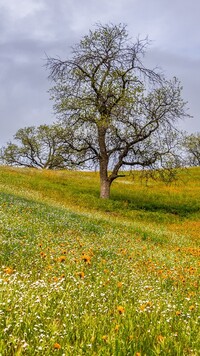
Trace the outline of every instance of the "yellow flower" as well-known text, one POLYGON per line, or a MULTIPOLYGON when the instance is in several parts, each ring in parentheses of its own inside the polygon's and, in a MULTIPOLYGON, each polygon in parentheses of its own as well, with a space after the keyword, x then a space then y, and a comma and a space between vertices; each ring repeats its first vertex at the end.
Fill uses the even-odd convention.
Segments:
POLYGON ((102 338, 103 341, 107 342, 108 338, 108 336, 107 335, 103 335, 102 338))
POLYGON ((114 330, 115 330, 117 333, 120 327, 120 325, 118 324, 116 325, 114 330))
POLYGON ((142 304, 141 306, 140 304, 140 310, 143 311, 146 309, 146 304, 142 304))
POLYGON ((125 308, 122 306, 118 306, 117 309, 119 313, 119 314, 123 314, 125 312, 125 308))

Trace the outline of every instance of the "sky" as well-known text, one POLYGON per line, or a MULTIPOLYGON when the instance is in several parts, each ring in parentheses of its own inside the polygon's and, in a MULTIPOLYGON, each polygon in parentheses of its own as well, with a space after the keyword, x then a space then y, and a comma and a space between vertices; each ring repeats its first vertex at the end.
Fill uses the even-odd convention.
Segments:
POLYGON ((53 109, 53 103, 49 100, 50 96, 48 92, 52 85, 48 78, 48 72, 45 67, 46 54, 51 57, 59 56, 62 60, 68 58, 70 54, 71 46, 79 42, 82 36, 86 35, 90 29, 95 29, 95 24, 100 23, 126 24, 129 35, 132 39, 148 37, 151 43, 145 57, 145 65, 150 68, 160 67, 168 79, 175 76, 180 80, 183 87, 182 96, 187 103, 188 113, 194 117, 181 121, 181 129, 191 132, 200 132, 200 23, 199 19, 200 7, 200 0, 64 0, 0 0, 0 147, 13 140, 13 135, 21 128, 54 123, 56 119, 53 109))

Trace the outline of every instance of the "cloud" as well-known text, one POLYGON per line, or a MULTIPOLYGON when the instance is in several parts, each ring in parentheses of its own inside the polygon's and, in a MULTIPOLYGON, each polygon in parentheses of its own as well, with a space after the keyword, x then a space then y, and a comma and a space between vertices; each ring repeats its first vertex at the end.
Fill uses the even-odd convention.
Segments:
POLYGON ((105 23, 127 23, 130 36, 134 38, 139 35, 143 39, 147 34, 152 41, 151 46, 145 60, 150 67, 161 66, 168 77, 178 76, 183 84, 183 98, 189 101, 190 110, 194 117, 190 124, 184 123, 184 129, 200 131, 200 121, 199 117, 200 105, 198 96, 200 91, 200 39, 199 35, 200 25, 199 21, 200 5, 199 0, 190 1, 186 0, 107 0, 24 0, 0 0, 0 86, 0 146, 10 139, 17 129, 21 127, 53 122, 54 118, 52 107, 47 91, 51 84, 47 81, 48 73, 44 67, 45 52, 51 56, 59 56, 63 59, 69 55, 71 46, 79 41, 82 36, 98 22, 105 23))

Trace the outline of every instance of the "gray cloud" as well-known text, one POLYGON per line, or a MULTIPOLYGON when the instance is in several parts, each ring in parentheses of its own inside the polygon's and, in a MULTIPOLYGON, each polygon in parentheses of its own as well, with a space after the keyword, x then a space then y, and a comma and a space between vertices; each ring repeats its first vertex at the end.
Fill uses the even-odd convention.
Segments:
POLYGON ((200 104, 198 96, 200 91, 200 39, 199 34, 200 26, 199 22, 200 4, 199 0, 188 1, 184 0, 106 0, 13 0, 0 0, 0 128, 0 146, 8 141, 19 128, 27 126, 53 122, 52 104, 49 100, 48 89, 51 85, 47 80, 48 73, 44 67, 45 53, 63 58, 70 54, 70 46, 79 41, 80 37, 88 32, 88 28, 94 28, 94 24, 98 22, 127 23, 130 36, 134 38, 138 36, 142 38, 148 35, 152 42, 145 60, 150 67, 161 66, 168 77, 177 76, 183 84, 183 95, 188 104, 193 119, 183 123, 182 127, 190 131, 200 131, 200 104))

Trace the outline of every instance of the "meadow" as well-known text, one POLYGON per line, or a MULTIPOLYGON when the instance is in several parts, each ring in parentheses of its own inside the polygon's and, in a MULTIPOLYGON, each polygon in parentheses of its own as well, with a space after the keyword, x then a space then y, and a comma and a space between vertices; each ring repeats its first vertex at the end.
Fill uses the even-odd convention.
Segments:
POLYGON ((93 355, 140 356, 166 355, 195 356, 200 355, 200 324, 199 301, 200 247, 200 167, 181 171, 176 181, 169 186, 160 181, 142 181, 136 172, 114 182, 111 191, 111 200, 99 200, 99 178, 97 172, 54 171, 0 167, 0 356, 38 355, 87 356, 93 355))

